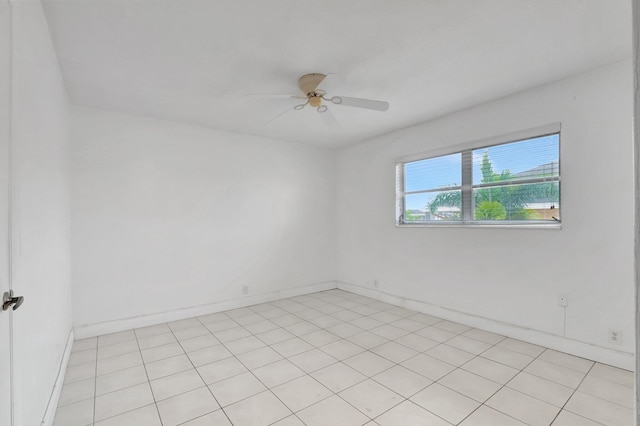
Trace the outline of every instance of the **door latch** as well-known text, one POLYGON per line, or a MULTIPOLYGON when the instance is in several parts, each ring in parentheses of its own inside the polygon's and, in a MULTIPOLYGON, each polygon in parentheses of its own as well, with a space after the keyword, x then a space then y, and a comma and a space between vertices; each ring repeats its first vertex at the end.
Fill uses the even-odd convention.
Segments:
POLYGON ((22 304, 24 300, 24 296, 19 296, 13 297, 13 290, 9 290, 9 291, 4 293, 2 301, 2 310, 8 310, 12 305, 14 311, 18 309, 22 304))

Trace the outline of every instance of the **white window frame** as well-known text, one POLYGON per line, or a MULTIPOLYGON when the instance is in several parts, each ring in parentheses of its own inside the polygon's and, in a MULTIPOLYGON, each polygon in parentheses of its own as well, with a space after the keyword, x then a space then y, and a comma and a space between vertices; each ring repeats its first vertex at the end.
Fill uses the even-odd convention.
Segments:
POLYGON ((553 123, 546 125, 528 129, 521 131, 469 142, 428 152, 403 157, 395 159, 396 167, 396 211, 395 222, 397 227, 407 228, 426 227, 479 227, 502 228, 555 229, 562 229, 561 217, 554 221, 483 221, 473 220, 473 188, 514 185, 513 181, 498 183, 472 185, 472 151, 478 149, 552 135, 558 134, 559 154, 558 165, 559 175, 555 177, 524 180, 523 183, 558 182, 559 203, 562 207, 561 198, 561 123, 553 123), (407 223, 402 221, 405 214, 405 195, 422 192, 416 191, 407 193, 404 189, 405 178, 404 173, 404 164, 412 162, 444 156, 453 154, 461 154, 462 170, 461 182, 462 200, 461 221, 432 221, 416 223, 407 223))

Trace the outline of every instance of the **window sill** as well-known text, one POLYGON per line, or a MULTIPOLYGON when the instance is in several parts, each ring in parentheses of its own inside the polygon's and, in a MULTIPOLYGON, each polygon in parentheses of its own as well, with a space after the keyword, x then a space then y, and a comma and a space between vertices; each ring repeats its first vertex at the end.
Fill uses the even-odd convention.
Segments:
POLYGON ((559 230, 563 228, 561 223, 530 223, 526 224, 522 223, 514 224, 516 223, 484 223, 480 222, 462 223, 449 223, 429 223, 407 224, 400 224, 396 223, 396 228, 477 228, 488 228, 492 229, 497 228, 526 229, 559 230))

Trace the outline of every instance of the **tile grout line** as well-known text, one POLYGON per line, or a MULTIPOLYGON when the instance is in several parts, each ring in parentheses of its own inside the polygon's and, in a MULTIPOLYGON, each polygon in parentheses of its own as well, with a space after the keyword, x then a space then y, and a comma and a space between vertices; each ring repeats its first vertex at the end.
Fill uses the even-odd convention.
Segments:
MULTIPOLYGON (((371 376, 367 375, 365 380, 361 381, 346 388, 341 390, 340 392, 334 392, 334 395, 341 399, 344 402, 353 408, 367 417, 371 421, 375 422, 375 418, 378 418, 387 412, 391 410, 401 404, 407 401, 411 403, 416 404, 410 400, 410 397, 406 397, 403 395, 398 394, 398 393, 384 384, 377 381, 374 376, 381 374, 397 366, 404 367, 402 368, 407 368, 396 362, 374 352, 371 350, 386 344, 390 342, 395 342, 395 339, 387 339, 388 341, 372 347, 370 348, 365 348, 361 346, 356 343, 352 342, 353 343, 365 350, 358 354, 356 354, 343 360, 339 361, 340 363, 344 363, 345 360, 355 357, 367 352, 380 357, 393 363, 393 365, 389 367, 378 372, 371 376), (368 380, 371 380, 376 383, 393 393, 400 396, 401 400, 396 404, 395 404, 384 411, 377 416, 372 418, 365 413, 361 410, 346 400, 339 394, 364 382, 368 380)), ((410 371, 421 376, 426 378, 426 379, 431 381, 431 383, 423 388, 414 393, 411 397, 422 391, 437 382, 430 379, 410 369, 407 369, 410 371)), ((365 331, 375 334, 386 339, 387 338, 371 331, 372 330, 378 328, 377 326, 373 328, 365 331)), ((446 421, 446 420, 434 413, 428 410, 425 410, 437 417, 442 419, 446 421)), ((414 334, 416 333, 405 330, 403 331, 408 331, 408 333, 398 338, 403 337, 410 334, 414 334)), ((400 320, 396 320, 388 323, 384 323, 380 327, 386 325, 390 325, 391 323, 400 320)), ((424 354, 425 351, 415 351, 417 352, 416 356, 420 354, 424 354)), ((308 407, 305 407, 305 409, 317 404, 322 401, 318 401, 308 407)), ((420 330, 432 326, 430 325, 425 325, 425 327, 421 327, 420 330)), ((406 317, 402 317, 399 319, 404 319, 414 315, 412 315, 406 317)), ((410 347, 397 343, 408 348, 413 350, 413 348, 409 348, 410 347)), ((345 337, 340 340, 347 340, 345 337)), ((405 360, 406 361, 409 359, 413 358, 413 356, 405 360)), ((344 364, 349 367, 354 368, 346 364, 344 364)), ((367 318, 371 315, 366 315, 367 318)), ((385 311, 379 311, 382 312, 387 312, 385 311)), ((419 406, 421 405, 415 404, 419 406)), ((370 314, 375 315, 375 314, 370 314)))
MULTIPOLYGON (((144 369, 147 380, 148 385, 154 402, 153 403, 159 418, 161 426, 164 423, 160 414, 155 395, 151 386, 151 382, 144 359, 142 356, 142 348, 141 350, 140 345, 137 334, 134 329, 133 331, 140 354, 142 361, 142 365, 144 369)), ((137 409, 142 408, 141 406, 137 409)))
MULTIPOLYGON (((587 377, 588 375, 594 367, 595 365, 595 361, 594 363, 585 374, 580 382, 575 388, 569 397, 565 402, 558 413, 557 413, 552 422, 556 422, 555 421, 562 411, 567 411, 579 416, 580 417, 585 418, 587 418, 576 413, 574 413, 568 410, 565 410, 565 408, 568 403, 573 397, 578 390, 578 389, 587 377)), ((589 418, 588 418, 587 419, 596 423, 601 423, 589 418)))
MULTIPOLYGON (((266 391, 268 391, 290 411, 292 413, 284 418, 291 416, 296 414, 271 390, 271 387, 267 386, 262 380, 253 373, 252 369, 250 369, 239 359, 237 355, 232 352, 226 347, 225 343, 231 342, 235 340, 239 340, 240 339, 235 339, 227 342, 220 341, 220 344, 232 355, 230 356, 234 358, 248 371, 245 371, 251 373, 254 378, 262 384, 265 388, 265 390, 252 395, 246 397, 227 405, 226 407, 230 406, 245 400, 266 391)), ((237 323, 238 325, 246 330, 254 337, 261 341, 265 346, 270 348, 274 350, 270 345, 263 341, 251 331, 246 329, 243 325, 234 320, 233 318, 229 317, 232 321, 237 323)), ((246 372, 242 372, 237 374, 218 381, 213 383, 218 383, 225 380, 233 378, 245 373, 246 372)), ((273 364, 283 360, 288 360, 284 356, 282 360, 277 360, 263 366, 261 366, 256 368, 261 368, 265 366, 273 364)), ((219 404, 221 408, 231 423, 233 424, 227 414, 224 407, 220 404, 219 404)), ((270 319, 263 317, 257 312, 253 311, 256 315, 260 315, 264 320, 272 322, 270 319)), ((287 383, 296 379, 304 376, 300 376, 283 383, 287 383)), ((278 324, 274 323, 279 329, 285 329, 278 324)), ((276 351, 274 351, 281 356, 283 355, 276 351)), ((277 422, 283 419, 280 419, 275 421, 277 422)), ((261 349, 262 348, 257 348, 253 350, 261 349)), ((216 337, 215 334, 212 333, 213 336, 216 337)), ((200 322, 202 321, 196 317, 200 322)), ((252 324, 251 322, 246 325, 252 324)), ((250 350, 245 353, 251 352, 250 350)), ((265 303, 270 303, 269 301, 265 303)), ((280 343, 279 341, 275 343, 280 343)), ((229 357, 224 359, 231 358, 229 357)), ((250 308, 251 307, 245 307, 250 308)), ((293 339, 287 339, 292 340, 293 339)), ((283 299, 286 300, 288 299, 283 299)), ((239 308, 242 309, 244 308, 239 308)), ((205 327, 206 329, 206 324, 205 327)), ((250 336, 245 336, 248 337, 250 336)), ((294 337, 295 338, 298 336, 294 337)), ((213 361, 216 362, 218 361, 213 361)), ((204 364, 207 365, 209 364, 204 364)), ((277 385, 278 386, 281 384, 277 385)), ((210 388, 209 389, 211 392, 210 388)))
MULTIPOLYGON (((271 387, 267 386, 262 380, 253 373, 253 369, 249 369, 246 364, 242 362, 243 361, 238 358, 238 356, 230 351, 229 350, 224 344, 224 341, 220 343, 226 348, 224 349, 228 350, 237 361, 242 364, 245 369, 247 369, 247 372, 251 373, 253 377, 257 380, 265 387, 266 391, 268 391, 279 401, 292 413, 282 419, 275 420, 277 421, 275 422, 280 422, 279 421, 289 417, 290 415, 294 415, 297 418, 303 423, 301 419, 300 420, 296 413, 288 407, 278 396, 278 395, 273 392, 271 387)), ((258 339, 267 346, 264 347, 269 347, 281 356, 284 356, 276 350, 270 347, 273 345, 270 345, 263 341, 249 330, 246 330, 254 337, 258 339)), ((262 391, 256 394, 252 395, 251 395, 240 400, 234 402, 228 405, 227 406, 233 405, 239 402, 243 401, 256 395, 265 391, 262 391)), ((304 375, 292 379, 283 383, 279 384, 273 387, 275 387, 280 386, 284 384, 288 383, 301 377, 304 377, 304 375)), ((270 321, 270 319, 263 317, 258 312, 252 311, 256 314, 260 316, 265 320, 270 321)), ((239 375, 245 373, 239 373, 239 374, 219 381, 221 381, 226 380, 233 377, 237 377, 239 375)), ((302 371, 308 376, 315 380, 315 378, 311 377, 310 374, 306 373, 307 372, 301 369, 300 370, 302 371)), ((222 407, 221 408, 227 417, 228 419, 228 416, 222 405, 218 404, 222 407)), ((266 365, 270 365, 277 362, 281 361, 282 360, 278 360, 266 365)), ((277 324, 275 325, 278 325, 279 329, 284 329, 283 327, 277 324)), ((294 355, 295 356, 304 353, 309 352, 307 351, 294 355)), ((283 357, 283 360, 288 360, 289 357, 283 357)), ((298 338, 300 337, 296 336, 293 338, 288 340, 293 340, 294 338, 298 338)), ((243 325, 239 325, 242 327, 246 329, 243 325)), ((248 351, 244 353, 247 353, 252 351, 248 351)), ((256 350, 261 348, 256 348, 258 349, 253 349, 256 350)), ((314 349, 310 349, 309 351, 313 350, 314 349)), ((264 367, 265 366, 261 366, 260 368, 264 367)), ((281 342, 277 342, 275 343, 279 343, 281 342)), ((321 384, 323 387, 325 386, 321 384)), ((283 299, 286 300, 288 299, 283 299)), ((200 322, 199 318, 198 319, 200 322)), ((208 384, 207 387, 209 386, 208 384)))
MULTIPOLYGON (((496 394, 506 387, 507 387, 508 383, 512 381, 519 373, 524 372, 525 367, 526 368, 543 354, 548 348, 544 348, 537 356, 532 358, 524 367, 520 368, 516 374, 504 384, 496 382, 490 379, 483 376, 478 376, 498 384, 501 386, 497 390, 484 400, 484 402, 477 401, 467 395, 462 394, 456 390, 452 389, 445 385, 440 383, 440 380, 457 370, 461 370, 468 373, 478 375, 474 373, 461 368, 465 365, 472 361, 478 357, 497 363, 510 368, 514 368, 513 366, 488 358, 481 356, 485 353, 493 348, 498 347, 499 344, 509 338, 505 336, 497 342, 492 344, 488 342, 474 338, 465 334, 471 330, 467 330, 452 337, 442 342, 437 346, 443 345, 469 353, 468 352, 463 349, 457 348, 452 346, 446 345, 446 341, 447 342, 458 336, 463 336, 477 341, 483 343, 491 345, 487 349, 477 354, 470 353, 471 355, 475 355, 470 360, 458 366, 454 365, 455 369, 436 380, 431 384, 420 391, 415 393, 416 394, 429 387, 435 383, 437 383, 446 388, 465 397, 480 403, 480 405, 461 420, 457 423, 459 424, 464 421, 483 406, 495 410, 500 413, 516 420, 521 421, 510 415, 487 405, 486 406, 486 402, 490 399, 496 394)), ((501 349, 517 353, 521 355, 527 355, 514 351, 512 351, 506 348, 500 347, 501 349)), ((426 353, 429 349, 420 353, 427 355, 426 353)), ((530 397, 534 397, 530 395, 524 394, 530 397)), ((446 331, 452 331, 444 329, 446 331)), ((562 409, 559 410, 558 415, 559 413, 562 409)), ((471 328, 472 330, 476 328, 471 328)), ((495 334, 494 332, 490 334, 495 334)), ((430 412, 432 411, 426 410, 430 412)))
MULTIPOLYGON (((216 397, 213 393, 206 381, 202 376, 184 348, 180 340, 175 334, 174 331, 168 323, 167 324, 178 344, 189 361, 189 362, 193 367, 194 370, 198 375, 204 384, 204 386, 214 399, 214 400, 229 422, 233 425, 233 423, 224 409, 216 397)), ((202 322, 198 317, 191 317, 196 319, 209 333, 215 337, 211 332, 202 322)), ((218 410, 213 410, 212 412, 206 413, 198 417, 202 417, 218 410)), ((170 398, 172 398, 179 395, 175 395, 170 398)), ((195 419, 190 419, 186 421, 194 420, 195 419)), ((194 391, 192 390, 183 393, 194 391)), ((175 374, 180 374, 179 372, 175 374)), ((217 338, 215 339, 220 341, 217 338)), ((229 350, 226 347, 224 348, 229 350)), ((184 339, 187 340, 189 339, 184 339)), ((207 365, 209 364, 204 364, 207 365)), ((164 376, 167 377, 169 376, 164 376)), ((201 388, 196 388, 199 389, 201 388)), ((182 422, 185 423, 187 422, 182 422)))
MULTIPOLYGON (((104 419, 100 420, 100 422, 134 411, 152 404, 148 404, 140 407, 134 408, 130 410, 127 410, 104 419)), ((108 395, 125 389, 129 389, 144 383, 138 383, 138 384, 126 386, 125 387, 108 392, 101 395, 100 396, 108 395)), ((135 368, 141 366, 139 365, 136 366, 128 367, 104 374, 101 376, 105 376, 109 374, 121 372, 130 369, 135 368)), ((94 425, 95 423, 95 403, 98 396, 94 394, 94 425)), ((97 382, 98 376, 96 376, 96 389, 97 387, 97 382)), ((96 363, 96 371, 97 369, 97 361, 96 363)), ((155 397, 154 401, 153 405, 155 405, 155 397)), ((128 331, 135 331, 133 330, 125 330, 128 331)), ((148 380, 146 383, 150 383, 148 380)), ((144 362, 142 365, 144 366, 144 362)), ((146 374, 146 367, 145 372, 146 374)), ((153 398, 153 392, 152 395, 153 398)))
MULTIPOLYGON (((343 364, 350 368, 353 368, 343 362, 344 360, 336 360, 336 362, 332 364, 322 367, 309 373, 301 369, 301 370, 305 372, 305 375, 310 377, 310 378, 318 383, 322 386, 327 389, 331 392, 331 395, 327 396, 326 398, 322 398, 321 400, 316 401, 312 404, 301 409, 296 412, 293 412, 293 410, 291 410, 296 417, 301 420, 302 423, 304 423, 299 417, 297 414, 298 413, 309 408, 322 402, 334 396, 338 397, 341 400, 354 409, 358 412, 363 414, 367 419, 367 424, 369 421, 373 421, 373 418, 372 418, 361 411, 361 410, 354 406, 348 401, 347 401, 339 395, 339 392, 335 392, 325 386, 314 377, 310 374, 312 373, 339 363, 343 364)), ((362 383, 367 380, 373 380, 372 376, 365 376, 366 378, 365 380, 361 381, 341 390, 340 392, 342 392, 359 384, 362 383)), ((315 349, 319 350, 324 353, 325 353, 320 347, 313 345, 315 344, 310 344, 315 348, 304 352, 302 352, 292 356, 297 356, 311 351, 315 349)), ((378 355, 370 351, 370 349, 360 347, 365 350, 364 351, 354 355, 351 357, 345 358, 345 360, 354 357, 367 352, 373 353, 374 355, 378 355)), ((292 379, 292 380, 285 382, 274 387, 280 386, 290 382, 304 376, 300 376, 300 377, 292 379)), ((318 331, 325 331, 331 334, 335 334, 330 332, 324 327, 320 327, 320 330, 315 330, 318 331)), ((382 372, 394 367, 396 364, 376 374, 378 374, 382 373, 382 372)), ((336 335, 336 336, 340 338, 337 341, 343 340, 347 340, 346 339, 336 335)), ((394 407, 403 402, 404 401, 400 401, 400 402, 392 407, 388 408, 390 409, 394 407)), ((312 321, 304 320, 303 318, 303 321, 311 322, 312 321)), ((287 357, 286 360, 289 360, 290 357, 287 357)), ((391 391, 397 394, 396 392, 389 389, 391 391)), ((296 337, 301 338, 301 335, 296 337)), ((279 399, 277 395, 274 396, 279 399)), ((286 406, 282 400, 281 402, 286 406)), ((317 326, 317 324, 313 323, 313 324, 317 326)), ((326 355, 330 356, 332 355, 328 354, 326 355)), ((374 380, 374 382, 378 383, 378 382, 374 380)), ((312 331, 311 333, 307 333, 309 334, 313 333, 312 331)), ((365 331, 369 331, 367 330, 362 330, 365 331)), ((326 315, 330 315, 332 314, 328 314, 326 315)), ((355 344, 358 346, 360 345, 355 344)), ((383 386, 385 385, 380 384, 383 386)), ((271 390, 270 388, 267 389, 271 390)), ((349 309, 344 309, 347 310, 349 309)), ((325 346, 327 345, 322 345, 325 346)), ((356 371, 358 370, 353 370, 356 371)))
POLYGON ((96 410, 97 392, 98 370, 98 348, 99 338, 96 338, 96 349, 95 347, 96 353, 95 367, 94 386, 94 390, 93 409, 92 424, 95 424, 96 420, 96 410))
MULTIPOLYGON (((455 334, 455 335, 444 341, 433 347, 434 348, 438 346, 443 345, 466 352, 465 350, 446 345, 446 342, 458 336, 463 336, 467 338, 472 339, 485 344, 489 344, 490 346, 486 349, 480 353, 476 354, 471 353, 470 355, 473 355, 473 358, 459 366, 453 365, 451 366, 456 367, 452 371, 448 373, 436 380, 432 381, 432 383, 424 388, 416 392, 413 396, 436 383, 440 384, 442 386, 446 387, 446 386, 439 383, 439 379, 440 380, 458 369, 462 369, 463 371, 467 371, 461 368, 461 367, 467 363, 480 356, 484 353, 495 347, 507 338, 506 336, 501 339, 495 343, 492 344, 488 342, 474 338, 465 334, 469 331, 474 329, 475 328, 471 328, 468 330, 464 331, 460 333, 456 333, 455 334)), ((444 329, 436 326, 437 322, 430 325, 426 326, 414 331, 414 332, 409 331, 408 335, 409 334, 416 334, 415 331, 418 331, 428 327, 435 326, 440 329, 451 333, 455 333, 451 330, 444 329)), ((377 383, 378 383, 393 392, 397 393, 391 389, 390 389, 383 384, 376 381, 373 377, 374 376, 370 376, 367 378, 373 380, 377 383)), ((461 420, 462 421, 468 417, 474 412, 482 406, 485 405, 482 401, 476 410, 472 411, 471 413, 461 420)), ((410 397, 406 398, 402 401, 394 406, 385 411, 386 412, 390 410, 394 407, 407 400, 413 403, 413 401, 410 401, 410 397)), ((454 389, 447 388, 450 390, 456 393, 472 400, 474 399, 470 398, 466 395, 462 394, 458 392, 454 389)), ((371 350, 374 349, 387 343, 383 343, 379 345, 366 350, 377 355, 376 353, 371 350)), ((484 358, 490 361, 491 361, 504 365, 508 367, 513 368, 512 366, 504 364, 498 361, 493 360, 488 358, 484 358)), ((506 384, 507 383, 503 384, 497 383, 501 385, 501 387, 492 394, 492 396, 494 395, 506 386, 506 384)), ((419 352, 415 356, 422 354, 429 356, 430 355, 425 352, 433 348, 431 348, 424 351, 417 351, 419 352)), ((528 364, 518 371, 521 372, 532 362, 537 358, 533 358, 528 364)), ((387 325, 391 325, 395 322, 400 321, 398 320, 384 324, 387 325)), ((389 342, 396 342, 397 339, 389 339, 389 342)), ((396 364, 402 366, 402 363, 396 363, 394 362, 396 361, 388 360, 396 364)), ((409 315, 411 316, 404 317, 401 319, 409 318, 413 315, 409 315)), ((445 361, 443 361, 437 358, 434 358, 439 360, 448 364, 450 364, 445 361)), ((382 371, 377 374, 381 374, 383 372, 388 370, 388 369, 382 371)), ((433 414, 437 416, 437 414, 430 412, 432 411, 426 410, 433 414)), ((385 413, 381 413, 380 415, 376 417, 376 418, 380 416, 385 413)), ((491 396, 485 400, 485 401, 491 398, 491 396)), ((507 350, 509 350, 505 348, 501 349, 507 350)), ((474 373, 468 372, 472 375, 474 373)), ((408 330, 403 329, 404 331, 408 331, 408 330)), ((506 415, 508 415, 505 413, 501 413, 506 415)), ((399 344, 402 345, 402 343, 398 343, 399 344)), ((389 370, 390 369, 394 367, 390 367, 389 370)), ((432 380, 428 378, 427 376, 427 379, 432 380)), ((492 333, 490 334, 494 334, 496 333, 492 333)), ((403 337, 405 336, 401 336, 399 337, 403 337)), ((414 357, 409 358, 410 359, 414 357)), ((374 315, 376 314, 371 314, 374 315)), ((441 322, 443 321, 438 321, 441 322)), ((378 333, 373 333, 376 334, 378 333)), ((409 348, 412 349, 414 348, 409 348)), ((545 351, 541 352, 542 353, 545 351)), ((384 358, 387 359, 389 358, 384 358)))
MULTIPOLYGON (((487 400, 488 401, 499 392, 506 387, 509 382, 510 382, 521 373, 543 353, 544 353, 544 350, 535 357, 532 357, 532 360, 528 363, 521 369, 510 379, 505 383, 501 384, 485 377, 479 376, 496 383, 502 385, 494 392, 482 402, 481 402, 479 406, 459 422, 460 423, 464 422, 468 418, 474 413, 484 406, 502 414, 517 421, 521 422, 521 420, 488 405, 486 405, 487 400)), ((477 355, 472 360, 494 347, 495 347, 506 339, 506 338, 501 340, 489 348, 477 355)), ((463 369, 462 369, 464 371, 468 371, 463 369)), ((476 373, 468 372, 474 374, 476 373)), ((441 386, 446 386, 445 384, 441 386)), ((531 395, 527 395, 531 397, 531 395)))
MULTIPOLYGON (((332 394, 332 395, 327 396, 327 397, 315 402, 312 404, 308 406, 303 408, 297 412, 294 412, 272 391, 270 387, 266 386, 266 384, 261 381, 258 377, 253 374, 252 370, 248 369, 248 371, 252 373, 253 376, 265 386, 268 391, 269 391, 286 407, 299 419, 299 416, 296 414, 299 412, 310 407, 319 403, 335 395, 336 396, 338 397, 346 403, 351 406, 359 412, 361 412, 362 411, 355 407, 347 401, 344 400, 338 393, 334 392, 330 389, 327 388, 332 394)), ((304 377, 304 375, 308 376, 312 379, 319 383, 322 386, 326 388, 326 387, 311 375, 312 374, 305 372, 307 371, 302 370, 305 374, 296 378, 294 378, 290 380, 274 386, 275 387, 283 385, 292 381, 301 378, 299 377, 304 377)), ((293 355, 289 357, 283 358, 288 361, 291 357, 301 355, 301 354, 309 352, 315 349, 320 350, 322 350, 320 348, 312 344, 310 345, 314 347, 314 349, 310 349, 306 351, 304 351, 298 354, 293 355)), ((303 321, 310 322, 312 321, 306 320, 295 314, 288 311, 286 311, 290 314, 299 318, 303 321)), ((322 369, 338 363, 342 363, 342 361, 338 360, 336 360, 336 362, 327 366, 323 367, 319 369, 318 370, 322 369)), ((315 330, 319 331, 323 330, 331 334, 334 334, 329 331, 328 331, 323 327, 319 327, 319 330, 315 330)), ((304 335, 301 335, 287 340, 293 340, 294 338, 298 338, 306 342, 306 340, 300 338, 304 335)), ((246 368, 247 368, 245 364, 239 359, 237 360, 246 368)), ((284 329, 284 327, 276 323, 280 329, 284 329)), ((370 352, 370 350, 363 348, 365 353, 366 352, 370 352)), ((345 340, 339 336, 336 336, 340 339, 337 341, 341 340, 345 340)), ((261 339, 257 336, 256 336, 252 333, 253 336, 259 339, 261 339)), ((367 379, 371 379, 371 376, 367 376, 367 379)), ((370 418, 370 417, 365 414, 366 418, 370 418)), ((267 347, 271 347, 273 345, 267 345, 267 347)), ((347 389, 348 388, 344 388, 341 392, 347 389)), ((315 332, 315 331, 306 334, 305 335, 315 332)), ((276 344, 281 342, 277 342, 273 344, 276 344)), ((273 361, 275 362, 279 362, 281 360, 277 361, 273 361)), ((350 387, 357 385, 355 384, 351 386, 350 387)), ((297 302, 300 303, 305 304, 302 302, 297 302)), ((265 318, 265 320, 270 320, 266 318, 265 318)), ((311 323, 313 324, 317 326, 317 324, 311 323)), ((279 356, 282 356, 281 352, 279 356)), ((310 307, 314 310, 315 308, 310 307)), ((259 316, 260 314, 256 312, 259 316)), ((330 356, 332 355, 328 354, 326 354, 330 356)), ((243 398, 245 399, 249 398, 248 396, 247 398, 243 398)), ((327 315, 331 315, 329 314, 324 314, 327 315)), ((289 325, 293 325, 295 324, 291 324, 289 325)), ((276 352, 278 352, 277 349, 276 352)), ((266 364, 269 365, 271 364, 266 364)), ((241 401, 236 401, 239 402, 241 401)), ((234 404, 236 403, 235 401, 234 404)))
MULTIPOLYGON (((359 382, 347 387, 339 392, 335 392, 330 389, 328 390, 332 392, 332 395, 315 402, 312 404, 298 411, 299 412, 320 403, 333 396, 337 396, 339 398, 344 402, 362 414, 370 420, 367 421, 374 421, 374 419, 369 416, 361 410, 342 397, 339 393, 343 392, 364 382, 368 380, 371 380, 376 383, 387 389, 395 394, 400 396, 402 398, 399 402, 388 409, 376 417, 376 418, 400 404, 408 400, 407 398, 384 385, 384 384, 380 383, 373 378, 374 376, 367 375, 365 379, 359 382)), ((345 365, 350 368, 354 368, 343 362, 346 360, 362 354, 368 352, 372 354, 380 357, 393 363, 393 365, 373 375, 377 375, 382 373, 401 364, 395 362, 377 354, 371 350, 388 343, 394 341, 388 338, 388 341, 376 346, 369 348, 365 348, 355 343, 354 344, 361 347, 364 351, 342 360, 337 360, 337 362, 321 368, 313 372, 318 371, 324 368, 340 363, 345 365)), ((310 373, 304 372, 309 376, 321 385, 326 388, 325 386, 316 379, 310 373)), ((321 327, 321 329, 330 333, 333 334, 324 327, 321 327)), ((314 345, 313 346, 317 349, 323 352, 321 348, 314 345)), ((341 340, 348 340, 339 336, 341 340)), ((423 388, 424 390, 431 385, 431 384, 423 388)), ((371 332, 370 330, 362 330, 364 331, 371 332)), ((388 323, 383 323, 383 325, 390 324, 388 323)), ((410 332, 406 334, 412 334, 410 332)), ((297 415, 297 412, 293 413, 297 415)), ((384 337, 383 335, 379 337, 384 337)), ((358 371, 357 369, 353 371, 358 371)), ((363 372, 358 372, 361 374, 363 372)), ((365 317, 364 315, 361 317, 365 317)), ((330 356, 330 354, 326 354, 330 356)), ((344 309, 347 310, 349 309, 344 309)), ((380 311, 383 312, 385 311, 380 311)), ((373 327, 376 328, 378 327, 373 327)), ((325 346, 327 345, 322 345, 325 346)), ((408 348, 411 349, 413 348, 408 348)), ((294 380, 296 379, 291 379, 294 380)), ((419 392, 422 390, 418 391, 419 392)))

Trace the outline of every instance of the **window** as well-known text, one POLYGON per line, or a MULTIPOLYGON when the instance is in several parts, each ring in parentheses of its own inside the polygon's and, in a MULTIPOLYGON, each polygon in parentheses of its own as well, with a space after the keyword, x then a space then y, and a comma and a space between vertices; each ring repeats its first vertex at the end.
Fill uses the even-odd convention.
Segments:
POLYGON ((540 225, 560 223, 560 179, 559 146, 559 129, 554 132, 515 140, 505 143, 486 145, 439 156, 397 163, 397 224, 402 225, 438 224, 443 225, 540 225))

